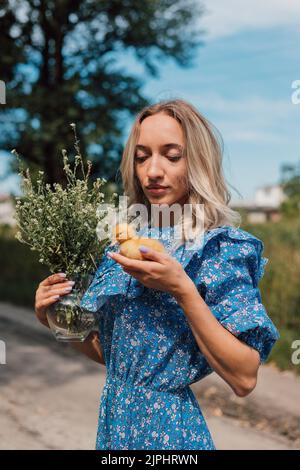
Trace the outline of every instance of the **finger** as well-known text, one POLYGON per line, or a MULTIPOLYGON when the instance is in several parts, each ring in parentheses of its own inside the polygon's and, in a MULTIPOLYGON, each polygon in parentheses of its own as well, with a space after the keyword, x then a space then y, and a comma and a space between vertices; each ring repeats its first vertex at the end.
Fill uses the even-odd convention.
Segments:
POLYGON ((64 288, 61 288, 56 285, 58 287, 53 287, 49 289, 51 290, 46 291, 43 296, 45 298, 47 298, 54 295, 61 295, 70 293, 72 290, 72 286, 64 288))
POLYGON ((112 253, 110 257, 119 263, 124 267, 128 268, 129 269, 133 269, 140 272, 145 272, 146 267, 144 262, 139 260, 132 259, 120 254, 121 253, 112 253))
POLYGON ((48 292, 52 290, 53 289, 59 288, 60 289, 66 289, 70 287, 73 287, 75 283, 74 281, 65 281, 61 283, 57 283, 47 286, 40 286, 39 289, 40 290, 43 292, 48 292))
POLYGON ((64 273, 58 273, 49 276, 45 279, 38 285, 43 286, 47 286, 52 285, 56 283, 65 281, 66 279, 66 274, 64 273))
POLYGON ((142 274, 150 274, 153 269, 153 264, 154 260, 149 261, 132 259, 124 256, 118 253, 113 253, 113 258, 116 262, 120 263, 121 266, 131 270, 133 270, 137 273, 142 274))
POLYGON ((148 247, 141 245, 139 248, 140 253, 142 254, 144 258, 155 261, 161 263, 162 263, 167 259, 168 255, 165 253, 160 252, 149 247, 148 247))
POLYGON ((40 301, 36 302, 35 308, 36 310, 40 310, 46 308, 50 305, 59 300, 59 295, 55 296, 53 296, 46 299, 41 299, 40 301))
POLYGON ((36 302, 38 302, 41 300, 47 299, 53 296, 61 296, 70 294, 72 290, 72 286, 70 286, 63 288, 59 286, 61 285, 56 284, 56 285, 49 287, 45 287, 41 288, 44 290, 37 290, 36 295, 36 302))

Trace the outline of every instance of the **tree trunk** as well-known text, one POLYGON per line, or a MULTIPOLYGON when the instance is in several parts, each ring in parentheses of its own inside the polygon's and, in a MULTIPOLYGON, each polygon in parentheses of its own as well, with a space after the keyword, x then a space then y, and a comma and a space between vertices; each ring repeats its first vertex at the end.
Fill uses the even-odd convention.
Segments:
POLYGON ((47 182, 51 184, 56 183, 66 183, 66 178, 64 173, 63 168, 62 158, 59 158, 56 145, 49 142, 48 143, 44 143, 43 148, 44 153, 45 157, 44 165, 45 175, 47 182))

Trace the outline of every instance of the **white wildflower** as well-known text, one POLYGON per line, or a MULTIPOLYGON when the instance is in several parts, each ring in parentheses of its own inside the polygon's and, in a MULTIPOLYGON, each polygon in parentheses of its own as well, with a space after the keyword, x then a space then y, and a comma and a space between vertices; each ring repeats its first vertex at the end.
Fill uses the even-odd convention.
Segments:
MULTIPOLYGON (((94 273, 101 259, 106 243, 99 244, 95 234, 97 227, 107 225, 105 220, 101 221, 97 215, 98 204, 102 204, 105 194, 99 190, 106 180, 98 177, 97 184, 88 185, 89 171, 92 164, 89 159, 87 172, 83 171, 83 178, 79 178, 76 173, 76 162, 80 162, 83 170, 86 166, 82 158, 76 137, 75 145, 75 164, 70 164, 66 148, 62 150, 62 157, 64 164, 63 170, 67 179, 67 184, 64 188, 58 182, 51 185, 43 180, 44 172, 39 169, 37 180, 34 185, 31 179, 29 169, 20 173, 22 180, 23 197, 16 199, 16 219, 18 226, 21 230, 15 235, 19 241, 28 245, 32 251, 37 251, 39 255, 39 261, 45 263, 51 272, 64 271, 70 279, 77 274, 94 273)), ((75 130, 75 122, 69 125, 75 130)), ((16 150, 11 152, 17 154, 16 150)))

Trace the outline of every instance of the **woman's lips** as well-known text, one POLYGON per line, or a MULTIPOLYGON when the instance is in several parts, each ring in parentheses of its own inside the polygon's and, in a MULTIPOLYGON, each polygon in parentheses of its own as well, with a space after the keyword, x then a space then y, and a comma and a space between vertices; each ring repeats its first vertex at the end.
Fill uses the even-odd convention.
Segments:
POLYGON ((148 190, 151 194, 158 195, 163 194, 167 191, 168 187, 163 187, 165 188, 147 188, 147 192, 148 190))

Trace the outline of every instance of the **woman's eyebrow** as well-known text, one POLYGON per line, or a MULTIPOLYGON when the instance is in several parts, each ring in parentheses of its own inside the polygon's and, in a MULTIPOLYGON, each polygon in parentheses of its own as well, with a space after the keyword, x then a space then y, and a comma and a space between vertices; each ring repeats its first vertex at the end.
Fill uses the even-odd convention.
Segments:
MULTIPOLYGON (((175 148, 182 151, 183 149, 184 148, 180 145, 175 143, 169 143, 161 146, 160 149, 165 150, 163 149, 168 149, 175 148)), ((139 144, 137 144, 136 147, 136 149, 139 149, 147 151, 151 151, 151 149, 150 147, 139 144)))

